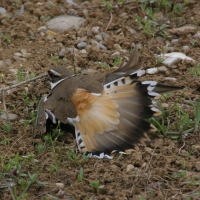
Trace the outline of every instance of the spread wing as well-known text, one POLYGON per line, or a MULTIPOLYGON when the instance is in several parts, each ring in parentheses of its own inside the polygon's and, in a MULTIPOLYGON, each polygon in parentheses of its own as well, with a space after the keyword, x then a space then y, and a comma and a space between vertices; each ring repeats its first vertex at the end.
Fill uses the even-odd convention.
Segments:
POLYGON ((156 129, 148 122, 144 120, 153 116, 161 113, 152 103, 151 97, 159 95, 152 90, 157 82, 149 82, 148 84, 136 81, 137 73, 124 77, 105 85, 102 93, 98 94, 90 93, 84 90, 79 89, 73 94, 72 100, 77 110, 77 118, 72 119, 75 126, 77 141, 79 148, 82 152, 91 152, 95 154, 97 152, 103 152, 107 154, 115 150, 123 151, 132 148, 143 140, 148 138, 146 133, 156 129))

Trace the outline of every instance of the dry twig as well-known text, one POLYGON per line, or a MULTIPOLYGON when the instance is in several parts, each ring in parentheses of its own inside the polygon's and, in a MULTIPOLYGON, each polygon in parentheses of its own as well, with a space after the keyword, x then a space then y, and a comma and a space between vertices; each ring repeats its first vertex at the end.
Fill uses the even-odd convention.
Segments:
POLYGON ((0 88, 0 92, 12 89, 22 85, 26 83, 31 82, 33 81, 44 77, 48 75, 46 74, 42 74, 44 75, 40 75, 31 79, 18 83, 14 85, 2 88, 0 88))
POLYGON ((2 92, 2 98, 4 109, 6 116, 7 121, 8 120, 9 123, 10 121, 10 120, 7 110, 5 101, 4 90, 2 92))
POLYGON ((111 11, 110 13, 110 20, 105 30, 106 30, 106 32, 109 27, 111 23, 113 18, 112 13, 111 11))
POLYGON ((77 74, 76 69, 76 61, 75 54, 75 50, 73 48, 73 55, 74 61, 73 59, 74 63, 74 73, 77 74))

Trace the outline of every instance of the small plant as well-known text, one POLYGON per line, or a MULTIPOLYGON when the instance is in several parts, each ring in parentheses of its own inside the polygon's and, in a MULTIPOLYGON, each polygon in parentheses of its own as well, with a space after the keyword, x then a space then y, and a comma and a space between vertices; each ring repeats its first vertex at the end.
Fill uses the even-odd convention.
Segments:
POLYGON ((122 58, 121 57, 117 57, 114 59, 113 66, 117 66, 121 64, 122 62, 122 58))
POLYGON ((177 14, 179 14, 183 12, 183 10, 184 4, 182 3, 176 3, 178 4, 174 4, 173 8, 173 12, 177 14))
POLYGON ((56 64, 60 64, 60 63, 59 59, 57 55, 52 55, 51 58, 56 64))
POLYGON ((194 39, 190 41, 190 44, 194 47, 198 46, 197 45, 197 40, 194 39))
POLYGON ((34 158, 34 154, 30 154, 26 156, 22 156, 20 157, 18 153, 13 157, 14 156, 11 157, 9 156, 5 158, 2 156, 0 156, 1 165, 2 169, 2 173, 0 173, 0 176, 4 183, 5 187, 9 187, 8 188, 13 198, 14 199, 18 200, 23 199, 27 199, 28 197, 27 191, 31 186, 34 183, 39 185, 42 186, 46 185, 46 183, 37 181, 37 173, 32 173, 34 174, 28 173, 27 175, 23 169, 25 167, 29 167, 30 170, 30 164, 34 162, 38 162, 39 161, 34 158))
POLYGON ((101 68, 103 68, 107 70, 111 68, 110 67, 108 64, 104 63, 103 63, 99 61, 98 64, 99 64, 101 68))
POLYGON ((28 79, 34 78, 35 76, 34 72, 33 74, 32 72, 29 76, 28 72, 24 72, 23 70, 23 66, 21 63, 19 69, 17 72, 17 78, 19 82, 22 82, 28 79))
POLYGON ((46 145, 42 144, 37 144, 35 148, 36 151, 39 155, 41 153, 47 148, 46 145))
POLYGON ((45 22, 50 20, 52 18, 49 16, 42 16, 41 15, 40 20, 45 22))
POLYGON ((11 122, 9 122, 6 124, 1 126, 1 130, 4 132, 9 133, 12 131, 13 125, 11 122))
POLYGON ((99 191, 104 188, 104 185, 100 185, 100 184, 98 180, 96 180, 92 182, 91 181, 90 185, 97 194, 98 195, 99 195, 99 191))
POLYGON ((108 12, 112 9, 112 5, 113 1, 111 0, 101 0, 105 7, 106 7, 106 11, 108 11, 108 12))
POLYGON ((78 182, 82 182, 83 178, 83 168, 81 167, 79 171, 79 173, 77 179, 78 182))
POLYGON ((12 40, 10 36, 6 34, 7 35, 2 36, 3 41, 4 41, 8 44, 10 44, 12 40))
POLYGON ((54 163, 53 164, 49 164, 49 171, 53 172, 54 170, 56 173, 59 172, 60 165, 62 158, 62 148, 60 148, 60 153, 59 151, 60 155, 59 158, 57 157, 55 148, 58 138, 63 135, 63 132, 60 131, 60 123, 59 121, 57 126, 53 131, 53 132, 45 136, 44 139, 46 143, 50 148, 51 146, 52 154, 54 159, 54 163))
POLYGON ((5 137, 1 140, 0 144, 4 145, 5 146, 9 145, 10 141, 9 138, 5 137))
POLYGON ((198 77, 200 77, 200 63, 199 63, 197 64, 196 65, 196 66, 192 68, 190 68, 190 73, 198 77))

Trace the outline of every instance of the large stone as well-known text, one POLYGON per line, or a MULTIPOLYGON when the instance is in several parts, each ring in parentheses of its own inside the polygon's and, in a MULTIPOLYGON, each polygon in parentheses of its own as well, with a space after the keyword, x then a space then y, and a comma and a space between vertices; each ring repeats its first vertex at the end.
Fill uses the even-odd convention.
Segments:
POLYGON ((183 33, 187 31, 192 32, 197 29, 196 26, 192 25, 187 25, 177 28, 170 29, 169 32, 174 34, 177 33, 183 33))
POLYGON ((84 23, 85 21, 85 19, 81 17, 72 16, 66 15, 62 15, 64 16, 59 16, 46 22, 46 25, 48 29, 60 31, 65 31, 73 27, 78 30, 84 23))
POLYGON ((8 112, 6 116, 6 113, 3 113, 1 116, 1 117, 3 120, 7 120, 8 122, 8 120, 12 121, 16 121, 18 119, 18 115, 10 113, 9 114, 8 112), (7 119, 7 115, 8 115, 8 118, 10 119, 7 119))
POLYGON ((5 8, 1 7, 0 8, 0 14, 2 15, 6 13, 7 12, 5 8))
POLYGON ((194 62, 195 61, 191 58, 180 52, 174 52, 165 54, 158 55, 154 55, 157 57, 155 58, 163 59, 162 63, 166 66, 170 67, 175 64, 180 62, 182 60, 186 60, 194 62))

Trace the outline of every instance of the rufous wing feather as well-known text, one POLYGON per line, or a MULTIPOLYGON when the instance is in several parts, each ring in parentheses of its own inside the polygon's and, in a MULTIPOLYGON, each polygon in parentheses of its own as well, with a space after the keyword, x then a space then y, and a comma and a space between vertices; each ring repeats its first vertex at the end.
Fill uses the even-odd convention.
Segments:
POLYGON ((118 79, 105 85, 102 94, 95 94, 82 90, 78 89, 73 96, 72 101, 80 109, 77 110, 78 118, 74 119, 74 123, 77 135, 79 136, 77 140, 79 148, 83 152, 87 151, 95 154, 99 152, 103 152, 107 154, 111 153, 113 150, 124 151, 128 149, 134 148, 135 145, 140 144, 149 139, 146 133, 151 132, 156 130, 154 126, 147 122, 146 119, 161 114, 155 103, 152 100, 152 98, 161 96, 157 92, 176 90, 176 87, 160 86, 155 81, 141 82, 137 81, 137 72, 131 75, 124 77, 118 79), (80 105, 83 101, 82 96, 84 96, 84 105, 80 105))

